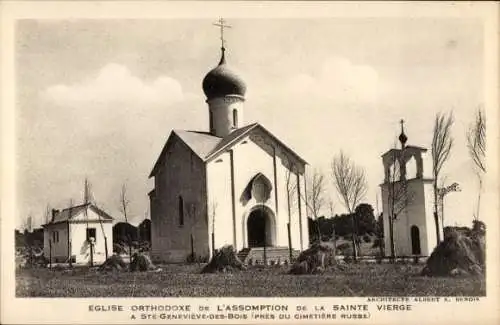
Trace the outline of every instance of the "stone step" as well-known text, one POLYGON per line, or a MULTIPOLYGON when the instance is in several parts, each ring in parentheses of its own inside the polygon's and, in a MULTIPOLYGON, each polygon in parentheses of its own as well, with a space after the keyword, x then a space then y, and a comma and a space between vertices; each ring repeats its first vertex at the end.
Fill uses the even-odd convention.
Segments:
POLYGON ((245 261, 250 251, 250 248, 245 248, 241 250, 240 250, 237 255, 240 261, 243 261, 241 262, 245 263, 245 261))
MULTIPOLYGON (((277 264, 290 263, 289 251, 288 247, 266 247, 266 256, 267 264, 277 264)), ((264 264, 264 247, 255 247, 253 248, 246 248, 242 250, 238 253, 238 256, 241 261, 246 264, 264 264)), ((292 259, 295 259, 300 253, 298 250, 292 249, 292 259)))

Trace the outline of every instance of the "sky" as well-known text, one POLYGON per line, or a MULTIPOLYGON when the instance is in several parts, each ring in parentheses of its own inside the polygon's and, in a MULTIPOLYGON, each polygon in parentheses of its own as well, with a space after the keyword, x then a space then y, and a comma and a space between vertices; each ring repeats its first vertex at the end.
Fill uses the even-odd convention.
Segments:
MULTIPOLYGON (((322 18, 300 19, 240 19, 225 17, 232 28, 225 32, 227 64, 246 81, 245 123, 259 122, 291 147, 308 162, 310 171, 316 169, 324 173, 327 181, 327 196, 332 199, 336 214, 346 211, 334 190, 330 167, 333 156, 342 150, 367 171, 368 191, 364 201, 381 212, 379 184, 383 181, 382 154, 394 146, 400 131, 399 120, 404 118, 408 144, 430 148, 435 113, 453 111, 455 119, 453 134, 455 141, 451 156, 442 171, 444 184, 459 183, 462 191, 448 195, 445 202, 445 225, 470 224, 477 196, 477 182, 467 150, 465 135, 477 108, 484 105, 484 43, 482 22, 471 18, 322 18)), ((133 223, 139 223, 148 213, 148 193, 154 185, 148 176, 172 128, 208 131, 208 109, 201 86, 204 75, 218 63, 220 56, 219 30, 212 24, 215 19, 115 20, 19 20, 16 27, 16 163, 18 227, 29 214, 37 226, 42 223, 47 205, 59 209, 82 202, 84 178, 89 179, 95 201, 120 221, 119 195, 122 185, 126 183, 133 223)))

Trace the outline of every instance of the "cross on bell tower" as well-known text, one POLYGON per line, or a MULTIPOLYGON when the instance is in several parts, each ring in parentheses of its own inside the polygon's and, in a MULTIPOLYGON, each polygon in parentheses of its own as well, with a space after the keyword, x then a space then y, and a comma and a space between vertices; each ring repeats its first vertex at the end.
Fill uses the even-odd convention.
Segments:
POLYGON ((402 148, 403 150, 405 147, 405 145, 408 139, 408 138, 404 132, 404 120, 402 119, 400 120, 401 128, 401 134, 399 136, 399 141, 401 142, 402 148))

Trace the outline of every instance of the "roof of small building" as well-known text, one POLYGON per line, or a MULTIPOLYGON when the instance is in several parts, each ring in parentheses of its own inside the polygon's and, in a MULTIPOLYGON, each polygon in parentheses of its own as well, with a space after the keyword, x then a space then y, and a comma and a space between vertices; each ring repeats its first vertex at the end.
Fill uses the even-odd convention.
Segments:
POLYGON ((308 163, 282 142, 259 123, 253 123, 237 129, 236 129, 224 138, 218 137, 207 132, 180 130, 173 130, 172 133, 163 148, 149 176, 150 177, 154 176, 155 173, 165 155, 166 155, 168 144, 173 135, 174 135, 181 139, 202 161, 206 161, 216 156, 221 152, 242 138, 252 130, 258 128, 262 130, 269 136, 285 148, 300 161, 305 164, 308 163))
POLYGON ((69 221, 75 216, 86 209, 92 209, 96 213, 104 220, 113 220, 113 218, 107 213, 93 204, 91 203, 88 203, 66 208, 60 211, 56 211, 51 220, 47 225, 52 224, 69 221))

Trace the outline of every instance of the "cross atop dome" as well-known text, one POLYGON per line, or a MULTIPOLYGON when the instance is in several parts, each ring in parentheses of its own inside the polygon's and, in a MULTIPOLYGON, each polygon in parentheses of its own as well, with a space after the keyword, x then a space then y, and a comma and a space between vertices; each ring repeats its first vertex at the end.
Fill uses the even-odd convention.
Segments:
POLYGON ((221 48, 223 52, 225 49, 224 29, 225 28, 231 28, 232 26, 225 24, 228 22, 222 18, 221 18, 215 23, 212 24, 219 27, 220 27, 220 31, 221 35, 220 37, 221 43, 221 48))

